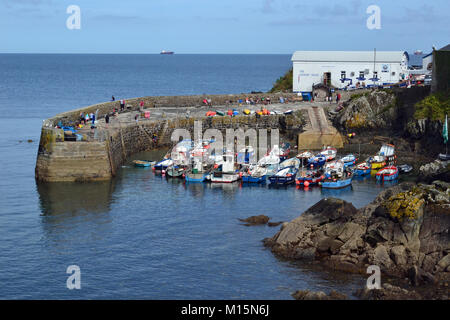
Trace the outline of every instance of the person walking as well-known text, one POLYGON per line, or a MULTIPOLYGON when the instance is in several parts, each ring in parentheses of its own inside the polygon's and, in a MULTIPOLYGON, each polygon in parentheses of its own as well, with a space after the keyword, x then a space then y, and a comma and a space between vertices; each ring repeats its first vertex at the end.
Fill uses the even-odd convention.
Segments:
POLYGON ((105 120, 105 127, 108 128, 110 118, 108 113, 107 115, 106 113, 105 120))
POLYGON ((120 100, 120 105, 121 111, 123 111, 125 106, 125 100, 123 99, 120 100))

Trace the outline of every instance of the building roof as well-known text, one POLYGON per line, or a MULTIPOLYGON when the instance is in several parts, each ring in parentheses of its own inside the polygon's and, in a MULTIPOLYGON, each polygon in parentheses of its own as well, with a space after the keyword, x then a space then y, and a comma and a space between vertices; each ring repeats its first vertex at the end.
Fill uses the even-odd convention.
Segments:
POLYGON ((450 44, 448 44, 448 45, 438 50, 439 51, 450 51, 450 44))
MULTIPOLYGON (((293 55, 291 61, 327 62, 374 62, 374 51, 296 51, 293 55)), ((376 51, 376 62, 391 62, 396 63, 400 63, 405 53, 408 58, 408 54, 404 51, 376 51)))

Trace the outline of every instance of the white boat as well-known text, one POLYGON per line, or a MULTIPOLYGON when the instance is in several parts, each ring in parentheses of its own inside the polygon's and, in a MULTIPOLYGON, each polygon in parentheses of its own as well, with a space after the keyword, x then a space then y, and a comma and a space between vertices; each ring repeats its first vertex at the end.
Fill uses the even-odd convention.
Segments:
POLYGON ((233 152, 228 152, 222 156, 223 160, 216 164, 214 170, 211 172, 210 177, 211 182, 216 183, 231 183, 237 181, 240 177, 238 172, 235 167, 234 156, 233 152))
POLYGON ((329 146, 325 148, 320 152, 320 154, 325 156, 326 157, 326 161, 331 161, 335 159, 337 154, 337 149, 329 146))

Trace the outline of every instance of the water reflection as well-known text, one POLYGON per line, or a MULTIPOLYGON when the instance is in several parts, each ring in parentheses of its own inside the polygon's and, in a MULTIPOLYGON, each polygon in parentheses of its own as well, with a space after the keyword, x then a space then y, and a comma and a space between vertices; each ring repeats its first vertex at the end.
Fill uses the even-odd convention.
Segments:
POLYGON ((37 183, 37 190, 39 194, 39 198, 41 214, 45 216, 53 216, 66 214, 71 215, 76 215, 82 212, 100 213, 109 212, 112 194, 114 192, 116 179, 112 179, 111 181, 90 183, 37 183))
POLYGON ((338 189, 322 188, 321 191, 322 195, 323 195, 327 197, 336 197, 338 198, 351 193, 353 192, 353 189, 351 185, 350 186, 343 188, 338 189))

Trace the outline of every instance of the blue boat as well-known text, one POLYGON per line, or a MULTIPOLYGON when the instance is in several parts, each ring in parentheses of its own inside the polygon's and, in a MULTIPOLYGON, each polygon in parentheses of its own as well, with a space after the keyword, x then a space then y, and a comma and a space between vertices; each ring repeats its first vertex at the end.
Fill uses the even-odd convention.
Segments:
POLYGON ((185 181, 187 182, 191 182, 200 183, 205 181, 207 174, 208 173, 199 173, 187 172, 185 175, 185 181))
POLYGON ((321 183, 321 187, 324 188, 337 189, 344 188, 351 185, 353 176, 353 170, 344 167, 344 162, 340 160, 339 161, 335 161, 327 165, 325 175, 325 179, 321 183))
POLYGON ((347 155, 341 159, 344 163, 344 168, 352 166, 356 164, 356 157, 352 154, 348 154, 350 155, 347 155))
POLYGON ((326 162, 326 156, 319 154, 315 156, 314 157, 309 159, 308 162, 308 166, 312 166, 311 165, 315 168, 319 168, 323 166, 326 162))
POLYGON ((269 180, 271 184, 276 185, 285 185, 290 184, 295 182, 296 175, 299 169, 300 161, 300 160, 296 158, 292 158, 287 160, 280 164, 280 168, 276 174, 269 177, 269 180))
POLYGON ((167 158, 155 164, 153 168, 154 170, 159 171, 166 170, 169 166, 173 165, 173 160, 171 158, 167 158))
POLYGON ((371 166, 365 162, 364 162, 357 165, 355 170, 354 173, 355 176, 365 176, 371 173, 371 166))
POLYGON ((141 160, 134 160, 133 163, 136 167, 149 167, 155 164, 155 161, 141 160))
POLYGON ((322 188, 326 188, 337 189, 344 188, 350 186, 352 182, 352 178, 353 176, 351 173, 351 175, 344 178, 339 179, 335 178, 327 178, 321 182, 321 184, 322 188))
POLYGON ((245 183, 265 183, 267 179, 267 175, 265 175, 258 177, 254 177, 250 175, 243 175, 242 177, 242 181, 245 183))
POLYGON ((390 181, 398 179, 399 171, 398 173, 398 168, 395 166, 389 166, 382 169, 376 173, 376 179, 379 181, 390 181))

